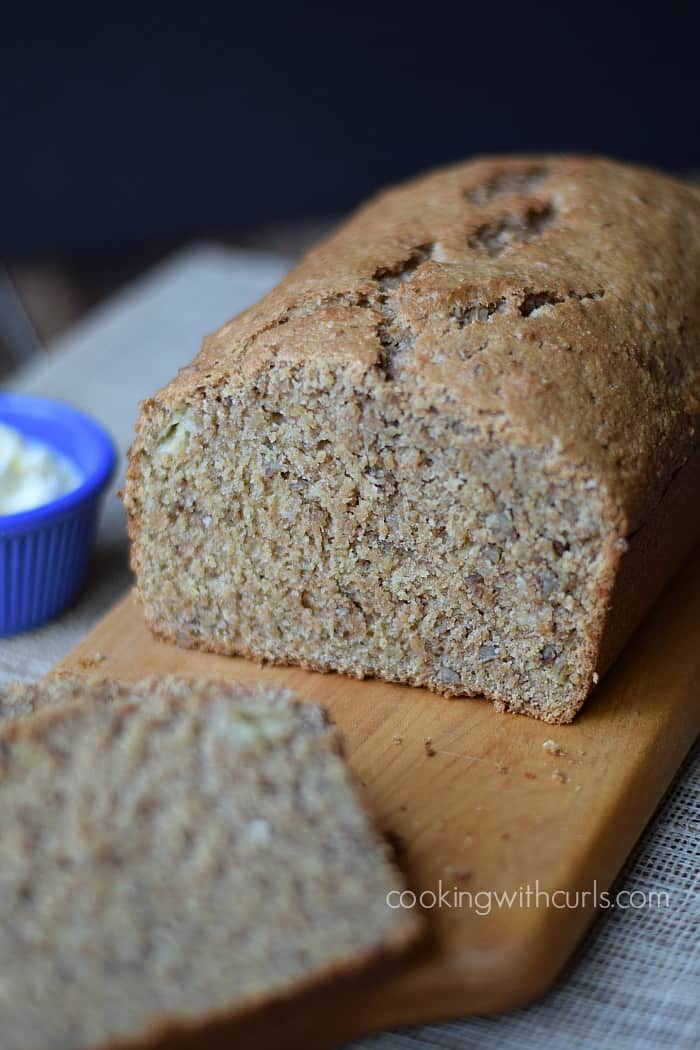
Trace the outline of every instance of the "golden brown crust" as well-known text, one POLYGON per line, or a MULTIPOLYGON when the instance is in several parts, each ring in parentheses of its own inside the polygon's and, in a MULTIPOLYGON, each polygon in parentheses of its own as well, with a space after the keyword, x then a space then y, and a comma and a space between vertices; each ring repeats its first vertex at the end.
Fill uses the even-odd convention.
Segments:
POLYGON ((274 1028, 276 1011, 298 1002, 302 1010, 307 996, 323 994, 331 990, 336 991, 339 985, 374 976, 386 977, 388 972, 418 944, 424 931, 424 923, 418 912, 406 913, 406 918, 401 928, 394 931, 381 947, 357 956, 349 962, 332 966, 320 977, 312 977, 300 982, 292 989, 271 996, 263 995, 240 1010, 221 1010, 196 1019, 172 1018, 145 1030, 133 1040, 115 1042, 111 1040, 96 1046, 93 1050, 170 1050, 187 1047, 199 1050, 212 1033, 227 1046, 235 1046, 240 1050, 245 1047, 276 1046, 280 1031, 274 1028), (254 1041, 247 1042, 248 1026, 254 1021, 254 1041), (260 1039, 263 1034, 272 1039, 272 1043, 260 1039), (267 1031, 267 1017, 273 1032, 267 1031))
POLYGON ((684 466, 673 477, 657 506, 651 511, 645 522, 628 540, 626 552, 620 563, 610 601, 606 608, 605 621, 599 646, 597 672, 601 677, 611 665, 656 598, 689 555, 698 538, 698 523, 700 519, 700 450, 696 450, 684 466))
POLYGON ((640 524, 692 450, 700 395, 700 302, 695 275, 700 271, 700 193, 693 187, 648 170, 584 156, 487 157, 433 172, 378 195, 327 241, 309 255, 267 296, 206 339, 199 356, 156 396, 167 406, 185 402, 201 385, 252 379, 282 351, 304 357, 328 355, 328 322, 344 327, 343 354, 353 354, 361 365, 382 359, 382 346, 376 330, 382 319, 373 307, 378 277, 407 265, 415 267, 398 309, 400 323, 411 330, 414 346, 403 352, 401 365, 417 382, 449 394, 466 414, 498 420, 528 443, 547 445, 556 440, 568 462, 586 464, 606 484, 625 517, 628 533, 640 524), (470 312, 495 306, 487 321, 463 322, 470 312))

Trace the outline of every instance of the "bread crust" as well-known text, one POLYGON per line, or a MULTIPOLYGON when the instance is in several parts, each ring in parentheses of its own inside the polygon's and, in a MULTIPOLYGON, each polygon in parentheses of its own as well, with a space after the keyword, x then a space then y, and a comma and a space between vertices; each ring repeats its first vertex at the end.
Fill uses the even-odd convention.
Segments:
POLYGON ((632 533, 656 506, 669 481, 693 451, 700 396, 700 191, 695 187, 646 169, 591 156, 484 157, 441 169, 381 193, 359 210, 337 233, 307 255, 269 294, 204 340, 200 353, 154 399, 163 406, 178 407, 199 390, 222 383, 246 383, 272 365, 282 346, 269 336, 284 334, 285 353, 296 350, 303 359, 328 356, 327 328, 313 323, 283 331, 292 315, 313 317, 322 307, 324 321, 335 321, 355 338, 343 340, 361 366, 381 357, 376 312, 362 304, 382 271, 395 271, 429 244, 440 259, 428 259, 411 281, 403 305, 419 336, 404 365, 410 380, 452 395, 451 400, 470 415, 496 414, 503 426, 531 445, 549 446, 556 440, 563 459, 592 469, 607 485, 625 517, 626 533, 632 533), (489 328, 489 346, 479 355, 479 372, 464 367, 459 353, 473 336, 466 326, 454 332, 444 322, 454 308, 505 298, 510 306, 489 328), (552 224, 498 255, 469 245, 483 230, 532 213, 550 216, 552 224), (483 205, 479 194, 506 182, 508 175, 522 180, 515 191, 493 189, 483 205), (538 295, 566 296, 523 315, 538 295), (441 339, 442 363, 432 361, 433 340, 441 339))
POLYGON ((599 647, 597 669, 601 677, 610 667, 655 600, 690 554, 698 539, 700 515, 700 450, 695 450, 683 467, 675 473, 662 497, 645 522, 627 541, 626 551, 620 562, 611 597, 607 607, 599 647))

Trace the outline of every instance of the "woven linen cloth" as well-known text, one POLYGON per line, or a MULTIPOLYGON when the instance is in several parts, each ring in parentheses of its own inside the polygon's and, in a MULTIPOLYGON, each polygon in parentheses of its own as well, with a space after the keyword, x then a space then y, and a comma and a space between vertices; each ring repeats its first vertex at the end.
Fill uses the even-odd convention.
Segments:
MULTIPOLYGON (((669 906, 607 911, 601 915, 554 988, 539 1003, 512 1013, 423 1026, 356 1041, 346 1050, 417 1050, 423 1048, 498 1050, 613 1048, 697 1048, 700 1044, 700 743, 692 750, 674 784, 618 880, 615 889, 668 893, 669 906)), ((203 333, 215 328, 254 301, 279 279, 289 264, 281 257, 201 246, 178 255, 102 307, 57 342, 51 353, 11 380, 12 388, 68 401, 96 416, 110 431, 122 455, 114 490, 122 483, 124 454, 131 439, 139 400, 151 394, 193 357, 203 333)), ((112 492, 107 501, 86 586, 74 607, 50 625, 16 638, 0 640, 0 681, 38 678, 73 647, 130 584, 123 512, 112 492)))

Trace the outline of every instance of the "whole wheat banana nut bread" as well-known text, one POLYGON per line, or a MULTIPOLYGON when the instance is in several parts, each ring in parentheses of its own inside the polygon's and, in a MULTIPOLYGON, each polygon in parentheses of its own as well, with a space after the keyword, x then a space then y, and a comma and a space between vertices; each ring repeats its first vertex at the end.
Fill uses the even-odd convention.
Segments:
POLYGON ((180 645, 425 686, 448 695, 485 696, 499 707, 559 723, 571 720, 700 532, 696 421, 700 404, 700 191, 668 176, 598 158, 545 156, 482 158, 428 174, 376 196, 259 302, 206 339, 195 361, 142 407, 125 488, 133 565, 146 618, 155 633, 180 645))
POLYGON ((236 1045, 236 1023, 308 987, 402 950, 420 933, 417 914, 387 906, 387 893, 403 885, 354 790, 335 731, 319 706, 294 701, 287 693, 164 677, 135 685, 56 678, 32 687, 16 687, 3 705, 0 732, 0 1040, 3 1050, 142 1048, 166 1045, 173 1036, 205 1037, 212 1024, 221 1024, 236 1045))

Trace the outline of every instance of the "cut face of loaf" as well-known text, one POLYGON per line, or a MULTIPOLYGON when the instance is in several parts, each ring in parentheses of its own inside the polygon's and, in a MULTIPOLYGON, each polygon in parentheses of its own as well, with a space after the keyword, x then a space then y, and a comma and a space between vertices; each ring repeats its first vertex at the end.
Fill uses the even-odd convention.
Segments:
POLYGON ((583 158, 503 158, 457 166, 388 192, 371 203, 259 304, 208 339, 196 361, 142 409, 125 492, 138 588, 148 622, 157 634, 183 645, 426 686, 449 695, 484 695, 503 707, 553 721, 569 721, 698 533, 698 507, 680 517, 666 508, 692 459, 699 387, 700 204, 696 191, 648 172, 583 158), (655 570, 642 572, 635 551, 641 536, 645 552, 661 507, 665 533, 655 537, 655 570))
POLYGON ((594 640, 586 635, 599 616, 600 595, 616 561, 618 532, 603 495, 584 478, 557 469, 556 459, 482 435, 445 410, 436 413, 371 372, 360 379, 341 366, 314 362, 285 368, 279 363, 246 397, 204 396, 149 455, 141 523, 150 533, 141 587, 149 617, 159 630, 179 643, 314 667, 414 683, 449 693, 484 694, 538 713, 567 708, 590 676, 594 640))
POLYGON ((384 952, 397 951, 418 933, 418 920, 412 913, 387 907, 386 893, 402 886, 354 792, 333 731, 320 707, 292 702, 288 694, 247 691, 229 684, 151 678, 136 686, 91 682, 79 694, 75 681, 59 679, 29 688, 28 706, 45 710, 5 723, 0 731, 0 1010, 3 1050, 51 1047, 151 1046, 171 1030, 196 1031, 210 1021, 236 1018, 334 974, 358 968, 384 952))

